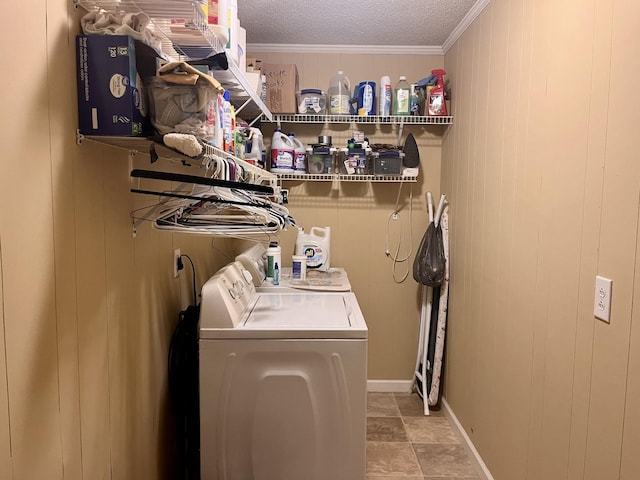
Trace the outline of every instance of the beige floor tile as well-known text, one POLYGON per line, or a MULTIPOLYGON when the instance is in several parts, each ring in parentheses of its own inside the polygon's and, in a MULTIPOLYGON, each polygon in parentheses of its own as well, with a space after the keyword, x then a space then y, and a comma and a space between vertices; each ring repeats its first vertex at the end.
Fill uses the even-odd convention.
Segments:
POLYGON ((446 417, 403 417, 404 426, 411 442, 415 443, 436 444, 459 444, 459 440, 446 417))
POLYGON ((449 477, 451 476, 444 477, 440 476, 436 477, 428 476, 423 477, 424 480, 480 480, 480 478, 478 477, 449 477))
POLYGON ((367 398, 367 416, 377 417, 390 416, 401 416, 394 395, 391 393, 368 393, 367 398))
MULTIPOLYGON (((424 416, 424 409, 422 399, 416 392, 408 394, 398 393, 395 394, 396 402, 402 416, 424 416)), ((438 407, 429 407, 430 416, 444 416, 443 410, 438 407)))
POLYGON ((409 442, 409 438, 401 417, 367 417, 367 441, 384 442, 409 442))
POLYGON ((422 474, 413 449, 409 443, 367 442, 367 474, 371 476, 391 475, 402 476, 400 475, 418 477, 422 474))
MULTIPOLYGON (((367 475, 365 480, 423 480, 424 477, 421 475, 414 476, 398 475, 367 475)), ((476 478, 472 480, 477 480, 476 478)))
POLYGON ((444 477, 456 479, 477 477, 477 474, 463 446, 454 444, 422 444, 414 443, 413 448, 423 473, 427 478, 434 479, 440 477, 444 477))
POLYGON ((451 476, 444 477, 440 476, 436 477, 428 476, 423 477, 424 480, 480 480, 480 478, 478 477, 449 477, 451 476))

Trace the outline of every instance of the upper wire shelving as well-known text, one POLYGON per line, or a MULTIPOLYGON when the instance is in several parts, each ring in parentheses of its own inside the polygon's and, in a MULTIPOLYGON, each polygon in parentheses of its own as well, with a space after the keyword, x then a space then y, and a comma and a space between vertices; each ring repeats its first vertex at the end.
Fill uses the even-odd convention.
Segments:
POLYGON ((410 125, 447 125, 453 123, 453 116, 369 116, 347 115, 321 115, 299 114, 273 114, 271 119, 263 116, 262 121, 268 122, 287 123, 301 123, 324 124, 328 123, 381 124, 410 125))
MULTIPOLYGON (((212 54, 224 52, 224 47, 209 27, 204 13, 196 0, 73 0, 75 7, 81 7, 87 11, 102 11, 116 14, 125 13, 144 13, 149 17, 150 27, 160 40, 162 52, 166 59, 189 59, 188 53, 195 48, 209 48, 212 54)), ((272 114, 234 60, 227 54, 227 59, 229 66, 227 70, 216 70, 213 75, 230 94, 237 113, 248 121, 263 118, 272 122, 272 114)))

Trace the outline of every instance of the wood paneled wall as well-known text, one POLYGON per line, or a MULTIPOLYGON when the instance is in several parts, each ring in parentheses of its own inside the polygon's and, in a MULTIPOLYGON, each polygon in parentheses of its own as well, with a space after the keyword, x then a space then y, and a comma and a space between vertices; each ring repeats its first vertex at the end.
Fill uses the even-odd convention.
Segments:
POLYGON ((196 264, 198 286, 228 259, 223 254, 232 251, 228 243, 199 238, 161 233, 144 224, 133 239, 129 214, 145 201, 130 194, 129 169, 148 165, 148 158, 140 154, 130 163, 127 152, 86 142, 77 146, 75 35, 79 29, 80 12, 73 11, 72 1, 56 0, 35 5, 13 0, 1 4, 2 17, 8 20, 0 33, 3 63, 8 67, 0 82, 4 91, 0 135, 4 149, 0 166, 0 349, 0 478, 17 480, 68 479, 175 479, 173 467, 173 424, 167 391, 167 347, 180 310, 193 301, 189 263, 179 280, 172 277, 173 248, 181 248, 196 264))
MULTIPOLYGON (((419 181, 415 184, 398 184, 285 182, 284 186, 290 189, 290 210, 300 225, 308 232, 312 226, 331 226, 331 265, 346 268, 353 290, 356 294, 369 328, 369 349, 368 378, 374 380, 411 380, 415 364, 420 312, 420 288, 412 277, 413 257, 428 223, 425 194, 429 190, 438 201, 440 194, 440 161, 442 137, 448 126, 405 126, 398 140, 399 128, 391 125, 303 124, 282 124, 283 132, 293 132, 306 144, 317 143, 318 135, 330 135, 334 146, 345 148, 355 129, 365 133, 371 143, 402 144, 410 131, 415 136, 419 147, 421 160, 419 181), (387 248, 392 255, 401 259, 410 254, 407 262, 395 262, 384 253, 387 248), (390 218, 397 206, 399 214, 396 220, 390 218)), ((393 86, 403 74, 411 83, 428 76, 433 68, 442 68, 444 57, 435 55, 402 55, 294 53, 248 53, 266 63, 295 64, 298 70, 300 88, 317 88, 328 91, 331 76, 341 69, 350 80, 352 88, 360 82, 369 80, 378 83, 382 75, 389 75, 393 86)), ((283 265, 290 265, 290 255, 294 252, 297 230, 291 229, 280 236, 283 252, 283 265)), ((270 147, 274 124, 264 124, 263 129, 266 148, 270 147)))
POLYGON ((634 39, 640 5, 633 1, 591 0, 587 2, 526 0, 493 0, 445 56, 445 65, 453 91, 455 125, 445 133, 441 182, 451 201, 452 267, 445 396, 496 479, 634 479, 640 475, 637 452, 640 448, 640 339, 637 307, 640 289, 637 278, 640 175, 638 123, 640 95, 635 84, 640 70, 640 49, 634 39), (613 278, 613 299, 610 326, 593 317, 595 275, 613 278))

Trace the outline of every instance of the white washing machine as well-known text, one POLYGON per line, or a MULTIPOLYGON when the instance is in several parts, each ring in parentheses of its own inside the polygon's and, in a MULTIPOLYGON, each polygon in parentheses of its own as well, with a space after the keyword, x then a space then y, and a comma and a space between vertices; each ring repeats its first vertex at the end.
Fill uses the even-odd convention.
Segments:
POLYGON ((271 281, 266 279, 267 260, 265 247, 261 243, 256 243, 236 256, 235 260, 241 263, 243 267, 250 272, 257 291, 288 291, 305 290, 335 292, 344 292, 351 291, 351 286, 345 269, 338 267, 332 267, 327 271, 312 270, 308 269, 306 280, 291 279, 291 267, 285 267, 281 269, 280 285, 274 286, 271 281))
POLYGON ((366 468, 366 398, 367 326, 353 292, 273 291, 257 292, 248 271, 237 261, 223 268, 203 285, 199 333, 201 480, 364 480, 366 468))

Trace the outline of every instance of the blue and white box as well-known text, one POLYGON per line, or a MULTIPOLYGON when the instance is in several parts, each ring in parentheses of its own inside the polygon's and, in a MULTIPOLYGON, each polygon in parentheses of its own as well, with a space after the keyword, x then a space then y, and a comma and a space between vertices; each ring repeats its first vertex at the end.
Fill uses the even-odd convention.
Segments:
POLYGON ((143 78, 155 75, 157 63, 157 55, 153 49, 125 35, 78 35, 76 47, 79 127, 81 133, 87 135, 137 136, 147 135, 152 132, 149 124, 143 78))

